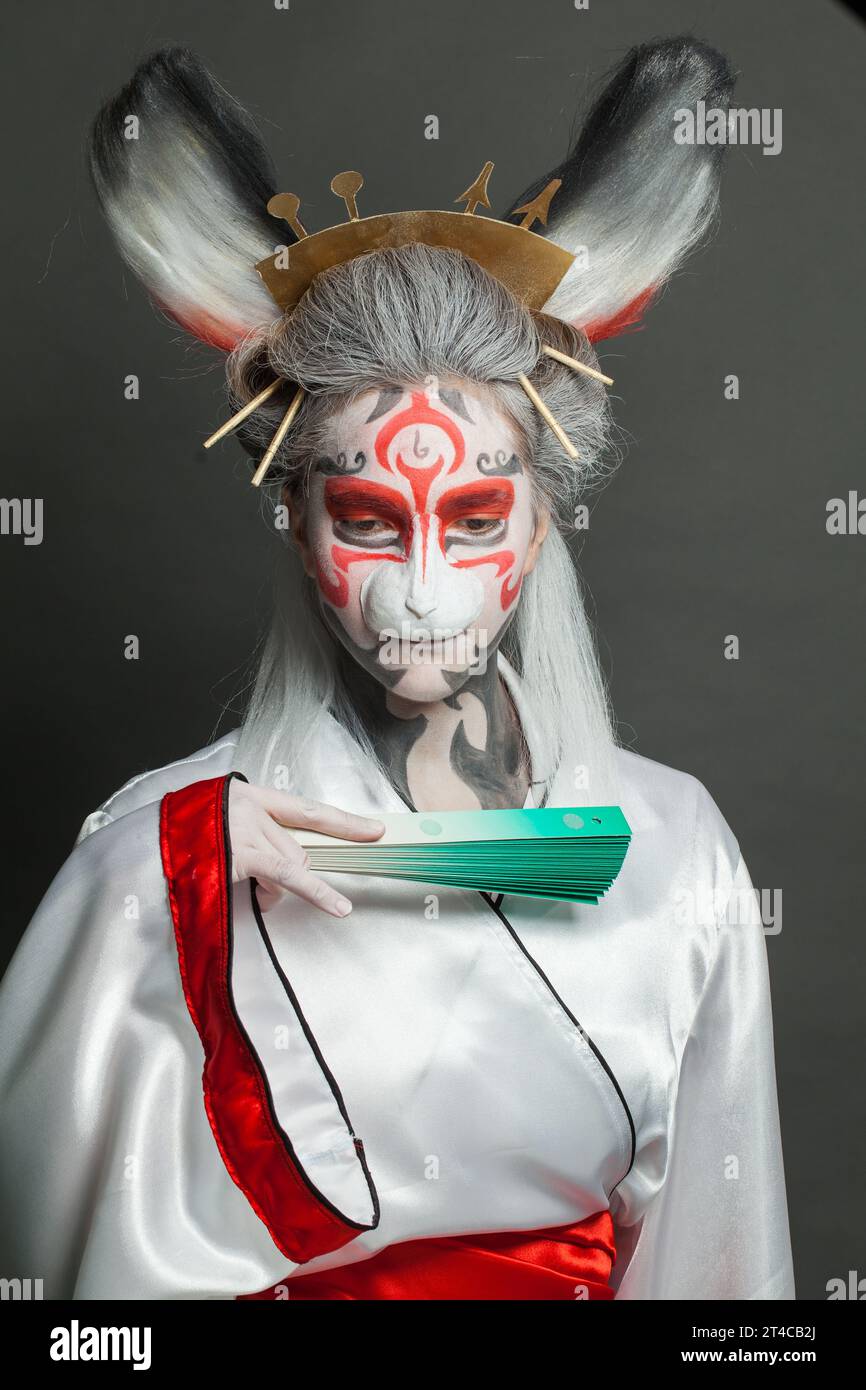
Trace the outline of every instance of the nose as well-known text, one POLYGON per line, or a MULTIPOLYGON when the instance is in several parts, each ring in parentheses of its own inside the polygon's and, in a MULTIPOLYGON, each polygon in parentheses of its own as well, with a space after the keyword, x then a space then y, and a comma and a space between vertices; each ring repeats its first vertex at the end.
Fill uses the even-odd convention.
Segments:
POLYGON ((419 618, 423 618, 429 615, 437 605, 437 597, 426 588, 418 590, 413 588, 405 600, 406 607, 410 612, 419 618))
POLYGON ((442 636, 460 633, 476 621, 484 606, 484 586, 475 570, 451 565, 443 553, 439 533, 439 520, 434 516, 429 519, 429 528, 425 536, 419 521, 414 529, 405 563, 400 564, 384 562, 374 567, 364 580, 360 592, 361 607, 367 625, 373 633, 402 632, 408 624, 412 640, 419 640, 434 631, 442 636))
POLYGON ((429 549, 437 544, 437 518, 433 519, 425 535, 416 519, 416 527, 413 535, 408 562, 409 570, 409 584, 404 602, 407 610, 418 618, 426 618, 437 606, 439 601, 436 582, 429 582, 433 574, 433 557, 429 549))

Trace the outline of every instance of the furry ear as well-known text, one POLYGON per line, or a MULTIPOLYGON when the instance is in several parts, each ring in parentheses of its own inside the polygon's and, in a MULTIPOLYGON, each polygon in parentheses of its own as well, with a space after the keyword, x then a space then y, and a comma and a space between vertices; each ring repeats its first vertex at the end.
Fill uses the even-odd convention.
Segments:
POLYGON ((552 202, 545 235, 579 257, 546 305, 544 310, 585 331, 592 341, 610 337, 637 322, 660 288, 707 230, 717 208, 723 146, 676 143, 675 112, 701 101, 727 112, 734 76, 723 55, 687 37, 637 46, 624 59, 590 113, 581 136, 565 162, 542 177, 516 201, 507 215, 536 196, 553 177, 563 181, 552 202))
POLYGON ((286 224, 268 215, 266 206, 275 189, 269 158, 247 114, 215 82, 193 53, 179 47, 158 51, 139 66, 128 85, 101 109, 93 125, 89 150, 91 173, 102 208, 124 258, 162 309, 201 341, 229 351, 251 330, 280 316, 255 267, 255 263, 273 252, 275 246, 297 240, 286 224))

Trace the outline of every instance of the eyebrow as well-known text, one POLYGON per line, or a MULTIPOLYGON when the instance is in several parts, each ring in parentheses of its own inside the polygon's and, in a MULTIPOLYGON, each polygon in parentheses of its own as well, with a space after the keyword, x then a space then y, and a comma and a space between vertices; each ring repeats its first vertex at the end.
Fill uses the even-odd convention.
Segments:
POLYGON ((372 513, 381 518, 393 520, 402 527, 411 522, 411 510, 406 500, 398 490, 372 481, 353 478, 329 478, 325 485, 324 500, 328 512, 332 517, 352 511, 357 516, 372 513))
POLYGON ((440 497, 435 507, 436 512, 442 521, 446 522, 471 512, 496 516, 506 516, 510 513, 514 500, 514 487, 510 481, 499 479, 488 483, 476 482, 448 490, 440 497))

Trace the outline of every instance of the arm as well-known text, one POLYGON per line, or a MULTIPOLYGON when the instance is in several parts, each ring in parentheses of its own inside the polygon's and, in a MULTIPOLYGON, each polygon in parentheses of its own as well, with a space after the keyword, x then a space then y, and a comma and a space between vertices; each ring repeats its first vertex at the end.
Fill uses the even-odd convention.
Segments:
MULTIPOLYGON (((236 1100, 245 1079, 264 1102, 255 1116, 247 1093, 241 1147, 261 1119, 248 1152, 260 1163, 267 1143, 277 1149, 275 1186, 268 1194, 290 1229, 293 1212, 310 1228, 301 1258, 338 1246, 364 1229, 324 1207, 266 1107, 264 1083, 254 1070, 255 1059, 228 1057, 235 1035, 219 1025, 225 1011, 226 970, 195 976, 211 939, 223 948, 230 888, 225 818, 217 815, 222 777, 199 782, 118 818, 91 825, 51 885, 0 987, 0 1277, 42 1280, 45 1298, 228 1298, 274 1285, 295 1263, 269 1234, 256 1188, 254 1205, 217 1147, 228 1131, 223 1112, 207 1114, 202 1091, 202 1050, 182 987, 173 910, 191 903, 191 884, 214 894, 214 911, 203 910, 187 925, 198 946, 187 979, 213 1007, 195 1014, 219 1063, 210 1096, 236 1100), (185 834, 172 836, 159 815, 169 802, 185 813, 185 834), (175 871, 167 882, 160 849, 171 849, 175 871), (200 837, 202 854, 189 858, 193 836, 200 837)), ((326 1080, 286 999, 273 1023, 286 1034, 287 1048, 269 1047, 266 1058, 292 1083, 285 1104, 298 1100, 298 1127, 343 1125, 326 1080)), ((280 877, 273 889, 320 894, 325 885, 291 869, 290 847, 279 840, 268 868, 280 877)), ((364 1164, 350 1144, 346 1169, 352 1192, 367 1196, 364 1164)))
POLYGON ((682 1056, 665 1181, 642 1220, 639 1233, 623 1232, 623 1261, 630 1243, 634 1250, 625 1268, 616 1271, 619 1299, 777 1300, 794 1298, 794 1290, 774 1063, 772 1021, 766 946, 757 902, 745 864, 740 857, 727 904, 717 926, 716 950, 682 1056))

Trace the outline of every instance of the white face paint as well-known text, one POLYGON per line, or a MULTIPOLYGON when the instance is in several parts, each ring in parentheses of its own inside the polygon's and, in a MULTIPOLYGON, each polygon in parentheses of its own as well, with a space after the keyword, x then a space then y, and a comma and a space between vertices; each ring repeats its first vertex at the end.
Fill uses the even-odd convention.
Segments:
POLYGON ((303 512, 302 545, 308 572, 315 575, 330 626, 354 657, 396 694, 412 701, 437 701, 457 690, 495 647, 514 612, 524 575, 533 567, 545 530, 536 526, 531 489, 508 420, 472 387, 440 388, 434 377, 422 387, 367 392, 334 418, 331 450, 314 464, 303 512))
POLYGON ((470 628, 482 614, 485 597, 484 586, 477 574, 469 570, 456 571, 442 551, 440 522, 434 517, 425 536, 420 525, 414 527, 405 565, 379 565, 368 574, 361 587, 360 594, 362 614, 371 631, 401 630, 405 625, 411 641, 422 641, 426 637, 454 637, 470 628))

